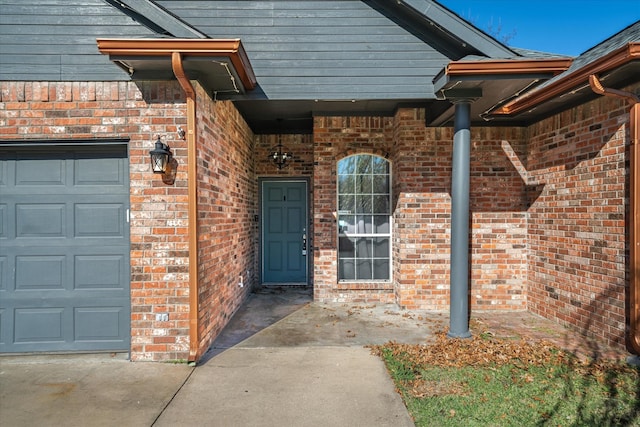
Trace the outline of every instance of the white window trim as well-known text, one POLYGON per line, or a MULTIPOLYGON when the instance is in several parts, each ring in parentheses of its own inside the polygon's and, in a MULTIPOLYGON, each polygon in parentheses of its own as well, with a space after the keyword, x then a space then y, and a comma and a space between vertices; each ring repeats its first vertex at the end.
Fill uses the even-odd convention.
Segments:
POLYGON ((359 153, 344 157, 336 161, 335 201, 336 211, 334 212, 337 225, 336 230, 336 276, 338 284, 345 284, 388 283, 393 282, 393 231, 394 227, 393 216, 393 185, 392 162, 382 156, 368 153, 359 153), (339 201, 339 181, 340 175, 337 167, 339 162, 350 157, 360 156, 358 155, 366 155, 381 158, 387 162, 389 167, 389 203, 390 207, 389 218, 389 232, 384 234, 378 233, 340 233, 339 220, 340 222, 339 201), (339 241, 340 237, 366 238, 385 237, 389 238, 389 279, 340 279, 340 245, 339 241))

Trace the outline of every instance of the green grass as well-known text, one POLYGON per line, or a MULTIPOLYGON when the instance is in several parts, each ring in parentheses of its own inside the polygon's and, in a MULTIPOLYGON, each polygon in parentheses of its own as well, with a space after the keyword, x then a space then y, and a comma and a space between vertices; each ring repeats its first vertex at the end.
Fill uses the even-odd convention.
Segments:
POLYGON ((623 365, 583 364, 569 357, 562 357, 552 361, 547 360, 540 364, 526 364, 511 361, 505 364, 490 363, 485 366, 435 366, 424 363, 412 353, 399 350, 391 344, 380 348, 381 355, 403 399, 417 426, 599 426, 640 426, 640 370, 623 365))

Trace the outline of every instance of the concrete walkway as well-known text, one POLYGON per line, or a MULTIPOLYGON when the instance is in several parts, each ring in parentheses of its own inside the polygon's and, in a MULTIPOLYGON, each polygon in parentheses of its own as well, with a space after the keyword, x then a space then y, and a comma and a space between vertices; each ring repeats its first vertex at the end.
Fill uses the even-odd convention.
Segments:
POLYGON ((413 342, 423 342, 426 331, 402 315, 396 307, 360 307, 352 305, 330 305, 312 304, 310 290, 273 288, 254 294, 235 316, 221 336, 213 345, 182 389, 156 422, 157 426, 414 426, 382 362, 362 345, 404 338, 413 342))
POLYGON ((0 356, 0 424, 4 426, 301 426, 413 426, 412 422, 381 361, 362 345, 390 341, 422 342, 431 333, 424 323, 392 306, 312 305, 310 291, 305 289, 284 290, 275 288, 253 294, 237 314, 196 368, 181 364, 128 362, 123 355, 23 356, 0 356))
MULTIPOLYGON (((128 362, 123 355, 36 356, 0 356, 0 425, 7 426, 375 426, 413 426, 412 422, 381 360, 371 355, 366 345, 392 341, 417 344, 430 342, 434 332, 448 328, 447 313, 411 312, 390 306, 312 303, 311 291, 306 289, 266 288, 251 296, 195 368, 183 364, 128 362)), ((611 350, 544 319, 525 312, 492 313, 473 313, 473 334, 488 332, 501 337, 547 339, 561 347, 582 355, 611 358, 625 358, 624 350, 611 350)))

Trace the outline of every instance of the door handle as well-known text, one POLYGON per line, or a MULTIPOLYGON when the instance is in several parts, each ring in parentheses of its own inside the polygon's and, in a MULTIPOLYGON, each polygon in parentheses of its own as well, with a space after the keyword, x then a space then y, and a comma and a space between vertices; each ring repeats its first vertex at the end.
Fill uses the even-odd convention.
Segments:
POLYGON ((306 232, 304 232, 302 238, 302 255, 305 256, 307 255, 307 239, 306 232))

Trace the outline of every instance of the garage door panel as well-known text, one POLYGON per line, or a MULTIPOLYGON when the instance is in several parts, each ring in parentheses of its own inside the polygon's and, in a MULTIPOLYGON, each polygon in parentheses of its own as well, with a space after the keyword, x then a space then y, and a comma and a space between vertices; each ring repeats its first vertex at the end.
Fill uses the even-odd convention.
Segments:
POLYGON ((0 153, 0 191, 5 190, 8 184, 8 162, 2 160, 6 160, 6 156, 5 156, 0 153))
POLYGON ((122 307, 115 307, 90 307, 76 308, 74 317, 75 323, 75 341, 121 341, 122 328, 128 326, 128 320, 122 307))
POLYGON ((9 326, 12 326, 12 322, 8 322, 5 317, 8 310, 4 309, 0 309, 0 346, 5 345, 10 339, 11 334, 9 326))
POLYGON ((0 270, 0 352, 69 351, 121 351, 130 349, 130 291, 129 230, 126 215, 129 202, 128 165, 126 146, 72 147, 49 147, 45 150, 32 147, 0 147, 0 270))
POLYGON ((8 223, 7 205, 5 204, 0 204, 0 239, 4 239, 8 238, 8 226, 7 221, 8 223))
POLYGON ((88 289, 93 290, 118 290, 123 289, 123 282, 128 274, 128 267, 124 256, 116 254, 111 255, 99 254, 94 255, 80 255, 75 257, 74 268, 75 266, 75 284, 74 288, 78 290, 88 289))
POLYGON ((67 165, 64 156, 60 155, 48 155, 45 158, 43 154, 34 153, 28 154, 18 155, 15 165, 15 184, 17 187, 26 186, 43 186, 47 187, 62 186, 66 186, 66 179, 67 175, 66 170, 67 165))
POLYGON ((66 276, 67 278, 66 263, 67 257, 63 255, 58 255, 54 256, 16 256, 16 270, 15 287, 16 291, 32 291, 58 289, 63 291, 66 276))
POLYGON ((75 160, 75 171, 74 175, 75 179, 74 185, 78 186, 95 185, 110 185, 125 186, 126 182, 123 158, 103 158, 99 159, 80 157, 75 160))
POLYGON ((75 237, 124 237, 124 225, 122 220, 125 214, 125 206, 122 204, 75 204, 75 237))
POLYGON ((16 204, 16 237, 66 237, 66 210, 64 204, 16 204))
POLYGON ((15 310, 14 323, 14 343, 51 342, 64 342, 63 331, 63 322, 64 308, 60 307, 48 307, 46 308, 19 308, 15 310))

